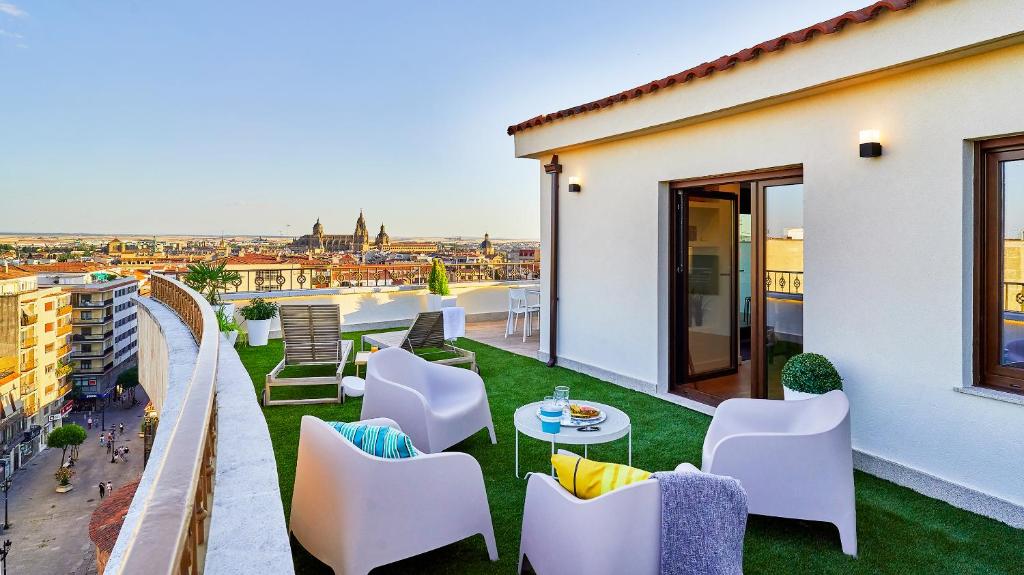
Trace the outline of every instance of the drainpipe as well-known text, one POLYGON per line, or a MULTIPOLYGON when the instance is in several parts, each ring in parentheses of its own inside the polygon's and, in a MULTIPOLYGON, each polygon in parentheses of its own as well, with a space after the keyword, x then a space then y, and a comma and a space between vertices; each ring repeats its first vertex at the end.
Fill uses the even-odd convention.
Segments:
POLYGON ((558 162, 557 154, 552 156, 551 162, 544 166, 545 173, 551 176, 550 239, 550 259, 549 316, 549 326, 548 330, 549 346, 547 366, 552 367, 556 365, 557 359, 556 349, 557 337, 557 321, 558 315, 557 311, 558 295, 558 257, 559 233, 558 229, 559 215, 559 175, 563 168, 558 162))

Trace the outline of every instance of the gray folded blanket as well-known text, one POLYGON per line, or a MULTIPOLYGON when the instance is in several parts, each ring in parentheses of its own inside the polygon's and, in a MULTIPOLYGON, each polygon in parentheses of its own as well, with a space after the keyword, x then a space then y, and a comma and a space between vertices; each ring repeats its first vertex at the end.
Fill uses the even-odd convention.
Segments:
POLYGON ((697 472, 659 472, 651 476, 659 482, 662 509, 661 518, 660 575, 742 575, 743 546, 747 514, 747 497, 738 481, 732 478, 697 472))

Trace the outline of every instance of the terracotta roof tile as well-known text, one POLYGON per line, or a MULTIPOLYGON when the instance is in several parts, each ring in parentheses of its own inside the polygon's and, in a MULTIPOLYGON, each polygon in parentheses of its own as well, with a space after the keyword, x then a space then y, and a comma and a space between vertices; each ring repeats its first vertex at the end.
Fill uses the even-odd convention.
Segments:
POLYGON ((19 269, 14 266, 9 266, 6 271, 0 266, 0 280, 6 280, 19 278, 32 276, 35 274, 19 269))
POLYGON ((661 89, 688 82, 694 79, 708 76, 717 71, 724 71, 739 63, 752 60, 763 54, 780 50, 789 44, 803 43, 819 35, 832 34, 841 31, 847 24, 858 24, 875 19, 882 13, 899 11, 912 7, 916 0, 883 0, 861 9, 848 12, 839 16, 800 30, 764 42, 730 55, 723 56, 711 62, 707 62, 659 80, 653 81, 602 99, 552 113, 538 116, 507 128, 507 133, 510 135, 563 118, 611 106, 615 104, 656 92, 661 89))

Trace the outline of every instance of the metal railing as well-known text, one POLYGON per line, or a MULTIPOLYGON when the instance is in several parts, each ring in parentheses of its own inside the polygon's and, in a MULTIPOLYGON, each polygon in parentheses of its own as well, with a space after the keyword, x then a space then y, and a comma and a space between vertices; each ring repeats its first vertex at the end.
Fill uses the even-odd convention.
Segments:
POLYGON ((158 274, 151 274, 152 297, 173 311, 189 329, 199 346, 196 364, 182 402, 177 423, 161 427, 161 433, 169 433, 166 449, 159 461, 151 460, 148 468, 158 466, 146 490, 137 494, 135 499, 144 498, 145 504, 129 532, 122 531, 118 539, 127 537, 124 555, 115 565, 108 565, 107 572, 116 574, 159 573, 195 574, 203 571, 212 502, 216 461, 216 380, 219 339, 218 324, 212 308, 201 296, 177 280, 158 274))
POLYGON ((57 336, 62 336, 67 334, 72 331, 72 324, 66 324, 64 325, 58 326, 56 333, 57 333, 57 336))
POLYGON ((112 313, 98 317, 91 317, 89 318, 81 317, 74 323, 82 325, 97 325, 107 323, 113 321, 114 317, 112 313))
MULTIPOLYGON (((259 269, 235 270, 241 277, 227 286, 226 293, 261 291, 275 291, 357 287, 401 286, 406 285, 426 285, 431 269, 431 262, 417 262, 380 265, 345 265, 284 269, 259 269)), ((540 276, 540 262, 516 262, 505 263, 450 264, 446 266, 449 283, 460 283, 486 281, 517 281, 538 280, 540 276)))
POLYGON ((73 307, 90 308, 98 308, 112 305, 114 300, 113 297, 105 300, 85 300, 81 299, 73 300, 73 307))
POLYGON ((34 325, 38 320, 38 314, 31 314, 23 312, 21 315, 21 326, 27 326, 34 325))
POLYGON ((72 309, 73 309, 71 305, 66 305, 59 307, 57 311, 57 315, 60 316, 65 315, 71 313, 72 309))
POLYGON ((777 293, 795 295, 802 295, 804 291, 803 271, 789 271, 767 270, 765 281, 766 291, 769 293, 777 293))
POLYGON ((1003 307, 1004 311, 1019 312, 1024 313, 1024 282, 1004 282, 1003 307))

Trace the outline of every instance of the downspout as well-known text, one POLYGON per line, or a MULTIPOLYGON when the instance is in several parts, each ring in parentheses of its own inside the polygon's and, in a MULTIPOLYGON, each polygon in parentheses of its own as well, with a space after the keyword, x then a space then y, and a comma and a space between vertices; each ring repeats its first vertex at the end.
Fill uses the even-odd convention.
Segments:
POLYGON ((545 173, 551 176, 550 239, 550 259, 549 314, 549 325, 548 332, 549 346, 547 366, 552 367, 556 365, 557 359, 556 349, 557 337, 557 331, 558 275, 558 259, 559 233, 558 229, 559 217, 559 175, 563 168, 558 162, 557 154, 552 156, 551 162, 544 166, 545 173))

